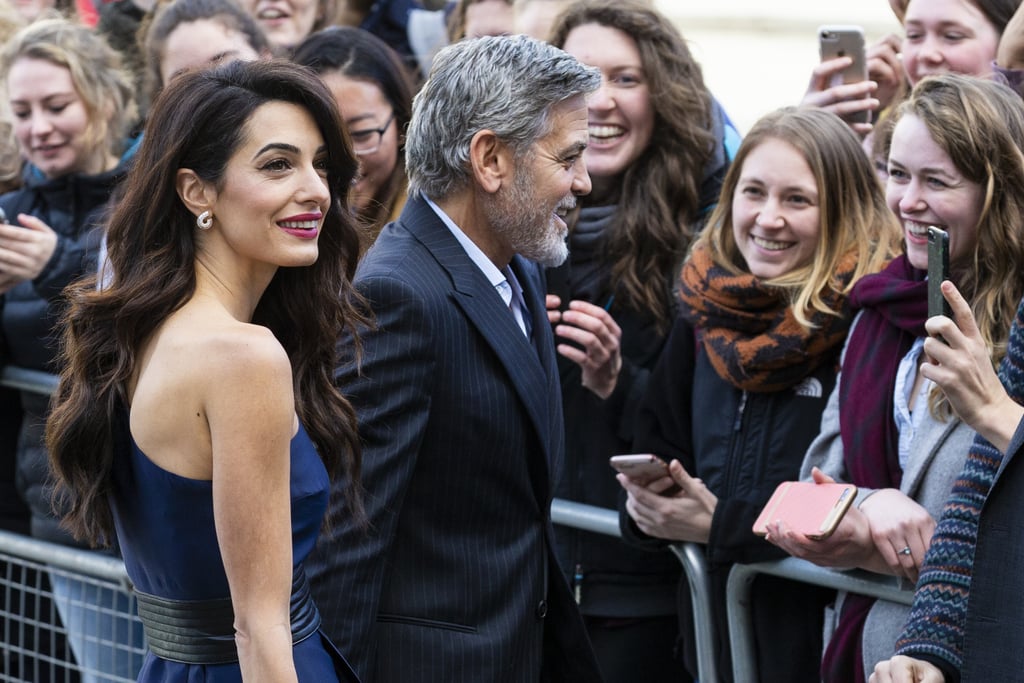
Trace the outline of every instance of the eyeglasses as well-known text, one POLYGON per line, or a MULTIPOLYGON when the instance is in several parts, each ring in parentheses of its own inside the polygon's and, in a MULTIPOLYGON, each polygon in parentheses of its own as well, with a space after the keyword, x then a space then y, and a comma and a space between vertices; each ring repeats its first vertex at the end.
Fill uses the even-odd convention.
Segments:
POLYGON ((383 136, 396 116, 393 110, 390 116, 382 127, 349 131, 349 135, 352 143, 354 153, 358 155, 367 155, 375 153, 380 148, 383 136))

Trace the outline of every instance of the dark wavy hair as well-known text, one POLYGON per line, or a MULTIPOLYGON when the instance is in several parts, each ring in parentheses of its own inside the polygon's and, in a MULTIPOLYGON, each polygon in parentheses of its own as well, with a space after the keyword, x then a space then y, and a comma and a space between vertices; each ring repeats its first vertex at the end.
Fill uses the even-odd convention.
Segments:
MULTIPOLYGON (((140 347, 167 317, 184 305, 196 291, 195 219, 177 195, 175 180, 178 169, 191 168, 200 178, 215 185, 222 182, 228 161, 243 142, 247 122, 262 104, 278 101, 292 103, 308 110, 323 137, 328 154, 327 179, 332 200, 319 239, 319 257, 311 267, 279 268, 257 306, 252 322, 268 327, 286 350, 293 370, 296 409, 332 477, 343 473, 358 483, 360 454, 354 410, 333 383, 340 334, 365 322, 356 310, 351 283, 358 252, 358 236, 347 208, 347 192, 358 167, 331 94, 315 75, 287 61, 237 62, 183 76, 172 81, 154 103, 137 158, 126 179, 124 196, 114 210, 107 230, 112 280, 100 290, 92 277, 64 290, 70 304, 63 321, 61 380, 46 429, 46 441, 65 524, 77 537, 107 544, 114 536, 108 499, 115 437, 128 405, 126 388, 137 367, 140 347)), ((353 513, 361 517, 361 497, 356 483, 347 497, 353 513)))
POLYGON ((699 212, 700 187, 706 165, 713 154, 715 141, 712 131, 712 97, 703 80, 701 69, 691 54, 683 37, 668 19, 643 0, 598 0, 574 3, 564 10, 552 31, 551 44, 562 47, 572 29, 590 23, 620 30, 636 41, 656 118, 650 145, 622 176, 618 211, 605 242, 604 259, 611 267, 610 277, 628 303, 638 310, 647 310, 664 329, 671 323, 671 292, 666 286, 666 276, 676 271, 690 245, 699 212))
POLYGON ((404 135, 412 114, 412 101, 415 89, 413 79, 400 55, 382 40, 368 31, 352 27, 331 27, 308 36, 295 50, 292 59, 295 63, 308 67, 319 75, 335 72, 347 77, 367 81, 378 86, 394 113, 396 130, 400 136, 397 163, 387 183, 382 186, 368 207, 359 214, 360 226, 364 233, 364 251, 392 216, 397 203, 405 194, 407 183, 404 148, 404 135))

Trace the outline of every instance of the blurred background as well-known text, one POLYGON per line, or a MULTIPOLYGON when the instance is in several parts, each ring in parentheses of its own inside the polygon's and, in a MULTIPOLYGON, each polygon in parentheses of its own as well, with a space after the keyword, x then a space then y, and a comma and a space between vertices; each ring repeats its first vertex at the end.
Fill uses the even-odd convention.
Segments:
POLYGON ((703 69, 705 81, 743 133, 763 114, 777 107, 799 103, 806 89, 811 70, 818 59, 817 27, 823 24, 855 24, 863 27, 867 46, 889 33, 900 33, 901 29, 886 0, 734 0, 654 0, 658 9, 675 21, 703 69))

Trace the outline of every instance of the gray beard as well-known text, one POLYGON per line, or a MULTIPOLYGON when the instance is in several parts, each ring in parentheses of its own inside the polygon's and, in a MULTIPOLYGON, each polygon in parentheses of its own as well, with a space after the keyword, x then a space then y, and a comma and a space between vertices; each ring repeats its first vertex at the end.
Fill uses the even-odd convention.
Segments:
MULTIPOLYGON (((516 174, 512 187, 501 191, 486 206, 486 217, 491 228, 504 237, 517 253, 546 267, 554 267, 562 264, 568 256, 568 246, 566 240, 555 227, 553 212, 538 205, 528 173, 520 169, 516 174)), ((575 197, 571 195, 562 202, 575 201, 575 197)))

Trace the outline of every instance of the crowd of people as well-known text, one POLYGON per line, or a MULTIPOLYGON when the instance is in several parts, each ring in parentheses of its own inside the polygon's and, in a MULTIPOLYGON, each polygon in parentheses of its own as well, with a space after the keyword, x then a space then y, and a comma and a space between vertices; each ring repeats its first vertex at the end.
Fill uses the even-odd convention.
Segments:
MULTIPOLYGON (((60 375, 53 397, 7 388, 0 395, 0 519, 3 529, 123 558, 136 600, 41 569, 68 644, 10 637, 61 662, 44 674, 93 681, 538 681, 573 683, 698 680, 691 589, 668 545, 692 542, 706 553, 717 671, 733 681, 725 593, 733 565, 792 556, 826 567, 862 568, 916 589, 911 607, 769 576, 755 580, 750 607, 759 680, 865 683, 1012 680, 1024 669, 1024 622, 1011 599, 1024 573, 1015 459, 1024 442, 1024 9, 1019 0, 890 0, 903 29, 867 49, 868 80, 836 84, 847 56, 812 64, 806 96, 739 131, 706 83, 682 33, 648 0, 116 0, 104 4, 35 0, 0 11, 0 363, 60 375), (780 482, 854 483, 858 496, 829 537, 811 538, 772 518, 762 538, 751 527, 780 482), (553 497, 619 510, 622 540, 551 523, 553 497), (949 234, 948 316, 928 313, 929 228, 949 234), (651 452, 666 464, 655 477, 613 471, 610 456, 651 452), (143 640, 146 657, 115 657, 118 637, 143 640), (139 633, 115 635, 117 621, 139 625, 139 633)), ((3 611, 28 620, 44 608, 6 591, 3 611)), ((0 657, 0 675, 30 676, 0 657)))

